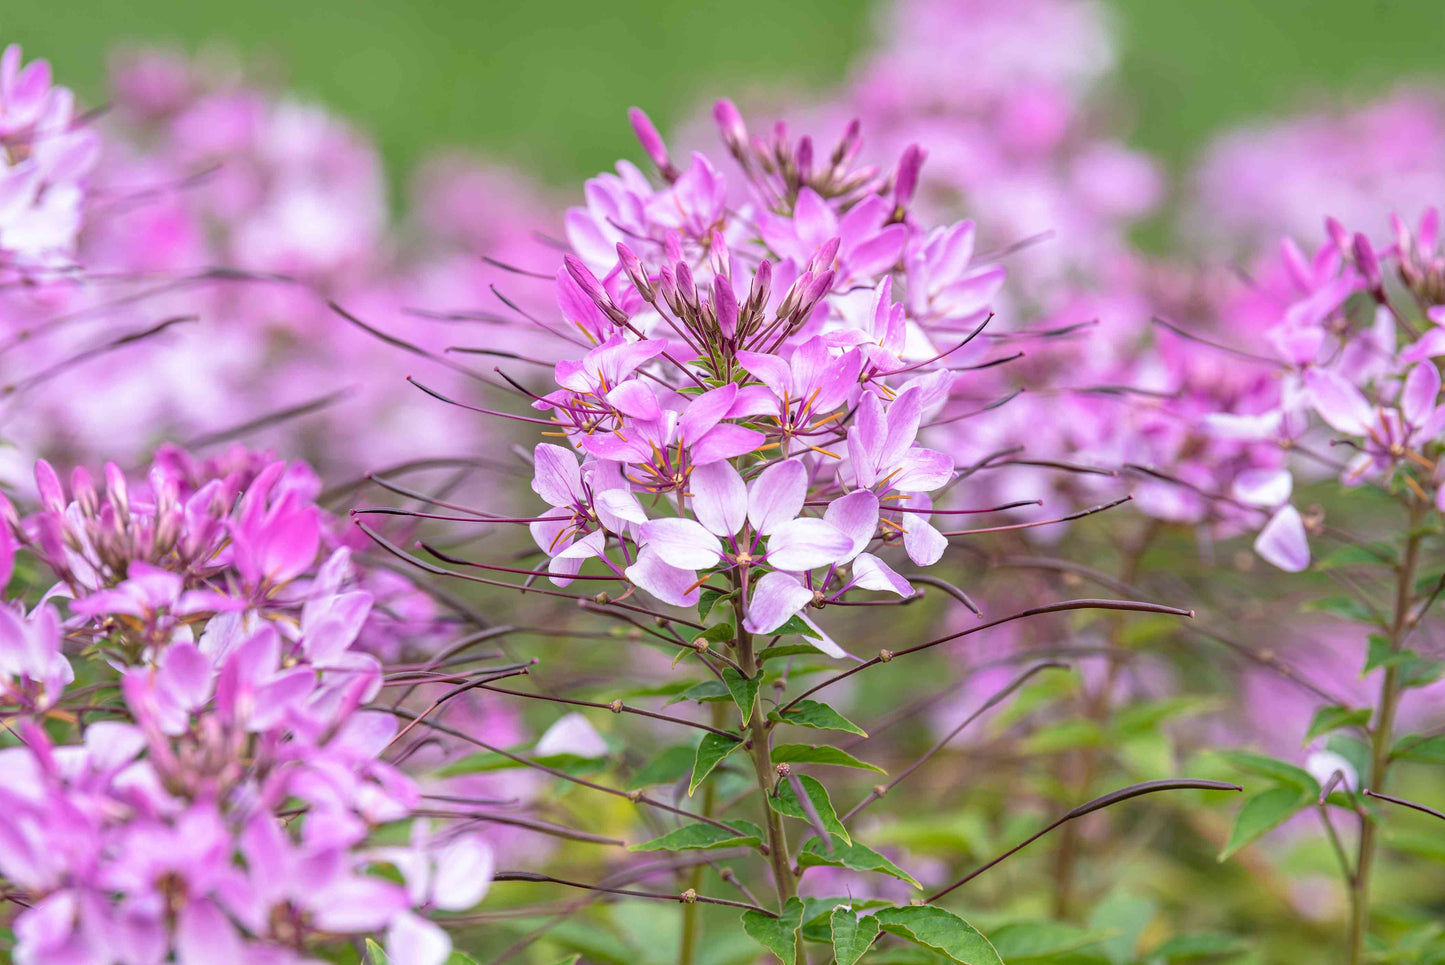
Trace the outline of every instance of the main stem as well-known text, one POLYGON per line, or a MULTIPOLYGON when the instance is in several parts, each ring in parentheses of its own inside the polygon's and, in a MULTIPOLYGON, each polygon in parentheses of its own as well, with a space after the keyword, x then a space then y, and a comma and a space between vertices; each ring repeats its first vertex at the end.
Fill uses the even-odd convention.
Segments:
MULTIPOLYGON (((701 935, 701 909, 698 901, 683 904, 683 919, 681 940, 678 957, 678 965, 693 965, 701 935)), ((715 816, 716 792, 714 783, 708 781, 704 785, 701 806, 701 815, 711 818, 715 816)), ((712 704, 711 723, 715 728, 725 727, 725 704, 719 702, 712 704)), ((702 883, 704 865, 700 864, 694 867, 689 875, 688 888, 695 893, 702 883)))
MULTIPOLYGON (((1072 821, 1061 828, 1054 856, 1053 915, 1066 921, 1075 915, 1078 866, 1083 844, 1078 823, 1072 821)), ((1122 667, 1116 652, 1122 649, 1124 622, 1122 614, 1114 614, 1110 622, 1109 640, 1110 648, 1104 682, 1095 693, 1085 695, 1084 708, 1087 718, 1102 725, 1106 724, 1110 716, 1110 698, 1122 667)), ((1157 520, 1150 520, 1140 537, 1125 558, 1121 568, 1120 581, 1126 585, 1132 585, 1137 581, 1143 557, 1160 532, 1161 527, 1157 520)), ((1077 761, 1076 797, 1084 797, 1089 794, 1100 768, 1102 752, 1100 748, 1090 747, 1083 750, 1077 761)))
MULTIPOLYGON (((789 848, 781 815, 768 803, 777 775, 771 760, 770 741, 761 706, 761 687, 754 699, 749 722, 750 753, 758 787, 763 797, 768 849, 779 913, 787 901, 796 896, 796 883, 791 866, 789 848)), ((734 646, 738 663, 743 673, 751 679, 757 677, 759 669, 751 634, 744 629, 748 584, 748 571, 744 567, 734 579, 735 592, 732 601, 735 631, 734 646)), ((796 942, 795 957, 798 965, 804 965, 806 958, 800 929, 796 942)))
MULTIPOLYGON (((1371 879, 1377 847, 1376 822, 1367 813, 1362 815, 1355 872, 1350 881, 1349 897, 1351 916, 1348 943, 1348 964, 1357 965, 1362 961, 1369 924, 1369 900, 1371 879)), ((1424 513, 1424 503, 1412 501, 1409 516, 1409 531, 1404 554, 1396 569, 1396 587, 1394 611, 1388 635, 1390 653, 1398 652, 1411 629, 1410 618, 1421 540, 1419 529, 1424 513)), ((1396 665, 1385 667, 1370 744, 1370 771, 1363 778, 1373 790, 1384 791, 1393 743, 1393 726, 1401 694, 1400 680, 1396 665)))

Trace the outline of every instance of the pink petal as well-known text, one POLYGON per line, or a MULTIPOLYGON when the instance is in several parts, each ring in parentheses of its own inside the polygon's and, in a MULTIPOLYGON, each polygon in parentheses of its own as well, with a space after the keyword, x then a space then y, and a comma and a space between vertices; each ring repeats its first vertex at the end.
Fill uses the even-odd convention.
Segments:
POLYGON ((1364 435, 1368 426, 1373 420, 1374 413, 1368 402, 1357 388, 1335 372, 1316 368, 1309 371, 1305 376, 1305 384, 1318 414, 1333 428, 1348 435, 1364 435))
POLYGON ((853 540, 825 520, 811 517, 802 517, 784 522, 773 528, 767 543, 767 563, 780 570, 801 571, 836 563, 852 552, 853 540))
POLYGON ((700 594, 696 581, 696 575, 693 570, 674 567, 662 561, 654 552, 644 547, 636 562, 625 570, 625 574, 632 583, 665 603, 681 607, 691 607, 697 604, 700 594))
POLYGON ((535 746, 534 753, 538 756, 545 757, 567 754, 585 758, 604 758, 608 752, 606 744, 586 718, 574 711, 563 716, 546 730, 535 746))
POLYGON ((694 468, 687 485, 693 496, 692 509, 699 522, 717 537, 730 537, 739 531, 746 519, 748 504, 747 489, 739 473, 728 461, 719 461, 694 468))
POLYGON ((679 421, 679 430, 682 438, 686 444, 691 444, 699 441, 725 417, 735 398, 738 388, 734 382, 709 391, 694 398, 689 404, 679 421))
POLYGON ((769 633, 781 626, 790 617, 813 600, 814 594, 795 577, 786 573, 774 571, 765 575, 754 584, 748 602, 748 613, 744 623, 745 628, 751 633, 769 633))
POLYGON ((437 908, 449 911, 466 910, 478 904, 486 896, 494 871, 494 857, 491 848, 478 836, 470 835, 455 839, 437 854, 432 901, 437 908))
POLYGON ((672 517, 650 521, 642 525, 640 533, 644 549, 649 550, 665 563, 686 570, 699 570, 717 565, 721 559, 718 538, 700 523, 691 519, 672 517))
POLYGON ((870 554, 865 553, 858 556, 853 563, 854 585, 860 588, 883 592, 892 592, 904 597, 913 595, 913 587, 904 579, 878 558, 870 554))
POLYGON ((452 942, 447 932, 438 925, 409 912, 403 912, 393 918, 386 932, 386 952, 390 965, 444 965, 451 952, 452 942))
POLYGON ((1258 536, 1254 544, 1255 551, 1268 562, 1287 572, 1299 572, 1307 568, 1310 562, 1310 552, 1306 533, 1300 513, 1293 506, 1287 505, 1277 511, 1258 536))
POLYGON ((534 475, 531 488, 546 502, 556 507, 571 506, 581 488, 581 481, 578 459, 574 452, 556 445, 543 443, 534 447, 534 475))
POLYGON ((921 566, 929 566, 937 563, 947 549, 948 543, 946 538, 922 516, 914 514, 905 514, 902 519, 904 530, 904 548, 912 561, 921 566))
POLYGON ((700 441, 691 446, 689 453, 694 465, 703 465, 725 459, 731 459, 755 451, 766 443, 766 436, 761 432, 736 424, 727 423, 717 425, 700 441))
POLYGON ((771 534, 777 526, 797 516, 802 509, 807 489, 807 471, 800 460, 790 459, 767 468, 748 487, 748 518, 754 529, 765 535, 771 534))
POLYGON ((853 542, 849 553, 838 562, 846 562, 866 548, 874 536, 878 525, 879 504, 876 496, 870 490, 858 490, 830 502, 824 514, 825 520, 847 536, 853 542))
POLYGON ((1424 362, 1413 367, 1406 379, 1400 400, 1401 408, 1407 422, 1412 426, 1421 426, 1435 409, 1441 387, 1441 375, 1434 362, 1424 362))
POLYGON ((1234 498, 1251 505, 1266 507, 1276 507, 1287 501, 1292 493, 1292 474, 1286 469, 1253 469, 1240 472, 1233 485, 1234 498))

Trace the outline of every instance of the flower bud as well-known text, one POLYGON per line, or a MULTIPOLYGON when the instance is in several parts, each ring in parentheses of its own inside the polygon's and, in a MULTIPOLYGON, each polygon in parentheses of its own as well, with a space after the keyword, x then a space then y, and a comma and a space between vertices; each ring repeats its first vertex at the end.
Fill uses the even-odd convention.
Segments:
POLYGON ((645 301, 652 301, 656 293, 637 256, 623 242, 618 242, 616 248, 620 263, 633 285, 645 301))
POLYGON ((906 210, 915 195, 920 171, 927 154, 916 144, 910 144, 905 150, 899 162, 894 184, 894 200, 898 209, 906 210))
POLYGON ((753 313, 761 312, 766 306, 769 298, 773 270, 771 261, 765 259, 761 261, 755 271, 750 290, 748 304, 749 311, 753 313))
POLYGON ((1352 239, 1353 252, 1357 268, 1364 277, 1371 292, 1379 302, 1383 297, 1383 280, 1378 259, 1371 243, 1365 235, 1357 232, 1352 239))
POLYGON ((64 492, 57 474, 51 465, 45 459, 37 460, 34 472, 37 489, 42 505, 49 511, 59 513, 64 511, 66 503, 64 492))
POLYGON ((749 137, 742 115, 734 103, 724 97, 716 102, 713 109, 713 116, 725 144, 732 153, 738 154, 748 142, 749 137))
POLYGON ((633 107, 628 110, 629 119, 639 143, 663 176, 669 181, 677 180, 678 172, 671 162, 664 141, 646 113, 639 108, 633 107))
POLYGON ((730 338, 736 334, 738 319, 738 302, 728 279, 720 275, 715 275, 713 282, 712 304, 720 329, 724 335, 730 338))
POLYGON ((813 166, 814 152, 812 137, 804 135, 800 140, 796 148, 794 162, 800 181, 807 182, 811 179, 813 166))

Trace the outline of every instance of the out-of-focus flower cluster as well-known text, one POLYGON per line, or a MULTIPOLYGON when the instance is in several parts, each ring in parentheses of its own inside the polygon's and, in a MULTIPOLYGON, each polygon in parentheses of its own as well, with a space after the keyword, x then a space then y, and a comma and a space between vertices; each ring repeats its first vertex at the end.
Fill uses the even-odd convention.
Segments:
POLYGON ((475 306, 504 273, 481 262, 479 254, 524 261, 544 216, 517 179, 472 163, 439 164, 417 184, 417 208, 426 214, 415 228, 392 222, 380 159, 365 135, 323 108, 249 79, 236 66, 154 50, 124 54, 115 60, 109 111, 92 125, 73 121, 70 92, 51 86, 44 61, 18 72, 18 49, 5 53, 0 122, 8 163, 0 205, 0 264, 46 266, 0 292, 0 333, 7 386, 2 431, 18 449, 8 475, 21 479, 26 458, 37 454, 72 460, 113 458, 135 464, 162 440, 203 440, 247 424, 253 440, 308 457, 327 473, 373 468, 449 448, 460 454, 480 441, 422 414, 424 397, 403 380, 412 365, 435 370, 443 386, 450 370, 408 357, 348 322, 327 304, 330 300, 437 354, 458 339, 459 326, 423 312, 475 306))
POLYGON ((169 447, 139 479, 108 463, 101 484, 79 468, 66 488, 47 462, 36 465, 39 506, 23 515, 5 504, 5 575, 17 545, 21 561, 42 565, 56 582, 28 614, 15 603, 0 609, 1 697, 21 743, 1 751, 0 868, 12 898, 25 904, 14 924, 16 962, 245 961, 310 962, 308 951, 347 935, 385 934, 392 961, 429 965, 444 959, 451 942, 423 913, 468 908, 482 898, 490 878, 491 850, 480 837, 414 821, 409 843, 379 843, 378 830, 414 817, 421 790, 382 756, 400 734, 399 718, 371 706, 384 685, 382 663, 364 648, 368 634, 433 649, 446 624, 436 615, 411 625, 377 611, 368 573, 353 562, 347 528, 316 504, 320 483, 307 467, 238 448, 209 461, 169 447))

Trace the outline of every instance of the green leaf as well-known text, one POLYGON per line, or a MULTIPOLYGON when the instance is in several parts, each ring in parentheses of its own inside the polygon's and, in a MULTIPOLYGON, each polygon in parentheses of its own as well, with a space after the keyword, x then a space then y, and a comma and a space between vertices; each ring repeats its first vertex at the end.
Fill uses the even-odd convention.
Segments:
MULTIPOLYGON (((839 820, 826 790, 820 782, 810 776, 802 775, 798 779, 806 795, 816 811, 824 829, 851 844, 851 838, 846 829, 839 820)), ((768 804, 778 813, 805 821, 809 820, 793 789, 792 782, 783 780, 776 796, 768 796, 768 804)))
MULTIPOLYGON (((446 765, 434 772, 438 777, 447 777, 485 773, 531 766, 501 754, 485 751, 468 755, 446 765)), ((587 758, 572 754, 556 754, 528 758, 530 762, 572 774, 598 770, 606 763, 602 758, 587 758)))
POLYGON ((1418 655, 1409 649, 1396 649, 1387 636, 1376 633, 1368 636, 1368 649, 1366 662, 1361 673, 1362 677, 1379 668, 1402 665, 1418 659, 1418 655))
POLYGON ((1200 933, 1173 937, 1154 950, 1153 957, 1169 963, 1198 961, 1204 959, 1215 961, 1238 956, 1246 951, 1246 945, 1236 936, 1220 933, 1200 933))
MULTIPOLYGON (((462 952, 453 950, 445 961, 444 965, 477 965, 476 960, 470 956, 462 952)), ((580 958, 580 954, 575 954, 562 959, 554 965, 575 965, 580 958)))
POLYGON ((1416 733, 1399 738, 1391 752, 1392 759, 1404 760, 1422 763, 1445 764, 1445 735, 1425 737, 1416 733))
POLYGON ((667 706, 672 704, 690 700, 701 702, 710 702, 731 699, 731 695, 726 685, 720 680, 713 679, 698 683, 668 701, 667 706))
POLYGON ((832 913, 830 919, 832 942, 837 965, 854 965, 870 947, 880 932, 880 924, 875 916, 858 917, 850 907, 838 907, 832 913))
POLYGON ((1152 731, 1168 720, 1202 713, 1213 709, 1216 702, 1212 699, 1193 696, 1182 696, 1171 698, 1137 703, 1123 709, 1113 716, 1112 729, 1125 738, 1152 731))
POLYGON ((710 644, 717 644, 732 641, 736 635, 732 623, 720 623, 707 628, 694 636, 691 640, 695 643, 697 639, 704 639, 710 644))
POLYGON ((1001 957, 1012 965, 1017 960, 1034 960, 1049 959, 1096 945, 1112 936, 1112 931, 1097 929, 1087 929, 1059 922, 1033 921, 1012 923, 990 930, 989 939, 1001 957))
POLYGON ((834 765, 874 771, 880 774, 887 774, 883 769, 859 759, 836 747, 799 744, 777 744, 772 749, 771 757, 774 762, 805 763, 834 765))
POLYGON ((771 660, 800 655, 809 656, 822 656, 821 652, 814 646, 806 644, 797 644, 795 645, 779 645, 766 648, 757 655, 758 662, 765 663, 771 660))
POLYGON ((1320 708, 1315 714, 1302 743, 1307 745, 1318 736, 1341 728, 1361 726, 1368 723, 1371 713, 1369 709, 1361 708, 1351 708, 1338 705, 1331 705, 1320 708))
POLYGON ((678 745, 665 750, 641 769, 626 786, 629 791, 662 784, 672 784, 688 776, 691 770, 697 750, 689 745, 678 745))
POLYGON ((731 667, 725 667, 722 671, 723 680, 740 712, 742 723, 746 726, 750 721, 758 691, 762 682, 762 674, 752 678, 746 677, 731 667))
POLYGON ((807 625, 798 615, 795 614, 769 635, 775 636, 792 635, 800 635, 817 639, 818 635, 817 631, 807 625))
POLYGON ((1388 543, 1378 542, 1365 545, 1348 545, 1340 547, 1324 556, 1314 563, 1314 569, 1321 571, 1356 565, 1367 565, 1372 566, 1393 565, 1396 553, 1388 543))
POLYGON ((1232 751, 1219 753, 1222 758, 1240 770, 1270 779, 1281 785, 1304 792, 1319 793, 1320 785, 1310 773, 1292 764, 1262 755, 1247 752, 1232 751))
POLYGON ((741 836, 731 835, 714 825, 700 822, 683 826, 655 839, 631 846, 630 850, 647 852, 660 851, 707 850, 739 846, 757 847, 763 840, 763 831, 756 824, 743 820, 722 822, 742 834, 741 836))
POLYGON ((742 741, 728 738, 709 732, 704 735, 697 749, 688 791, 689 797, 708 775, 724 759, 742 746, 742 741))
POLYGON ((1049 753, 1080 748, 1100 747, 1105 741, 1104 731, 1097 722, 1084 719, 1075 719, 1040 728, 1022 742, 1021 749, 1027 753, 1049 753))
POLYGON ((831 707, 820 702, 805 699, 800 701, 783 715, 774 710, 768 714, 768 719, 812 729, 843 731, 866 737, 867 733, 831 707))
POLYGON ((367 957, 373 965, 388 965, 389 961, 389 957, 386 953, 381 945, 373 939, 367 938, 365 941, 365 949, 367 957))
POLYGON ((790 898, 783 907, 781 916, 774 918, 752 910, 744 912, 741 919, 745 933, 770 951, 787 965, 795 965, 796 936, 801 926, 804 906, 798 898, 790 898))
POLYGON ((1301 608, 1305 611, 1324 612, 1354 622, 1375 625, 1381 623, 1372 612, 1361 603, 1351 597, 1339 596, 1331 596, 1308 602, 1301 608))
POLYGON ((1281 786, 1260 792, 1247 800, 1236 819, 1227 844, 1219 856, 1220 861, 1225 860, 1245 846, 1279 825, 1311 803, 1314 795, 1297 788, 1281 786))
POLYGON ((1003 965, 1002 960, 992 944, 968 922, 941 908, 927 905, 918 905, 880 910, 876 915, 882 930, 933 950, 962 965, 1003 965))
POLYGON ((835 836, 832 854, 828 854, 824 843, 816 837, 809 840, 798 856, 798 865, 805 867, 821 865, 847 868, 851 870, 884 874, 908 883, 917 888, 923 887, 918 881, 887 858, 868 847, 855 841, 851 843, 835 836))
POLYGON ((729 594, 724 593, 713 588, 704 586, 700 591, 698 606, 699 621, 705 621, 717 603, 727 598, 729 594))

